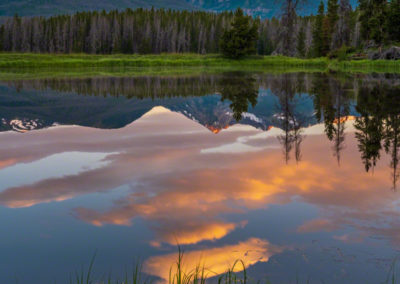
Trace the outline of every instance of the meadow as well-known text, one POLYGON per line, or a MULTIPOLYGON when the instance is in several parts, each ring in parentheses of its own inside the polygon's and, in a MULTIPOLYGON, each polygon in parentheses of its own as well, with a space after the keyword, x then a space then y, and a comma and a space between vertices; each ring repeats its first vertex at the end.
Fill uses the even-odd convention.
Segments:
POLYGON ((28 69, 47 68, 89 68, 99 67, 110 68, 143 67, 167 67, 173 71, 172 67, 234 68, 281 69, 282 72, 287 70, 312 72, 319 71, 337 71, 361 73, 381 72, 384 73, 400 73, 400 61, 378 60, 373 61, 369 60, 357 60, 345 61, 331 60, 327 58, 302 59, 298 58, 279 56, 253 56, 238 60, 229 59, 218 55, 178 54, 139 55, 137 54, 127 55, 123 54, 101 55, 77 54, 45 54, 23 53, 0 53, 0 73, 11 69, 22 68, 28 69))

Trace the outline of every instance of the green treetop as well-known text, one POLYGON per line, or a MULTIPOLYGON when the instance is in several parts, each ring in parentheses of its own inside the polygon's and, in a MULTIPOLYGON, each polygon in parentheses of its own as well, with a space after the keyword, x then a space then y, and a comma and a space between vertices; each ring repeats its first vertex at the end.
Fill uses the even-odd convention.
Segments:
POLYGON ((241 8, 238 8, 235 13, 234 19, 230 29, 226 30, 223 35, 221 39, 220 44, 221 52, 226 56, 231 58, 238 59, 248 55, 254 54, 256 51, 256 43, 258 39, 258 25, 256 21, 252 21, 251 16, 246 16, 241 8))

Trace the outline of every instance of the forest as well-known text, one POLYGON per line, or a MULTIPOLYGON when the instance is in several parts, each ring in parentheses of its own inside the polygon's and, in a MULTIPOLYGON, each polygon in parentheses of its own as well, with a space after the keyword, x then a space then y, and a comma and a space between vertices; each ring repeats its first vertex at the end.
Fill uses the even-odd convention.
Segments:
MULTIPOLYGON (((220 42, 239 13, 228 11, 220 13, 197 11, 180 11, 160 9, 128 9, 124 11, 82 12, 71 15, 62 15, 50 17, 20 17, 16 15, 4 21, 0 28, 0 51, 9 52, 60 53, 121 54, 197 53, 202 54, 217 54, 222 52, 220 42)), ((326 5, 321 1, 317 15, 299 16, 298 12, 303 2, 299 0, 284 0, 279 17, 268 19, 253 18, 244 15, 256 31, 253 54, 272 55, 276 54, 306 58, 326 56, 331 57, 339 57, 349 53, 361 53, 366 50, 377 49, 400 42, 400 0, 360 0, 357 8, 353 9, 348 0, 328 0, 326 5)))

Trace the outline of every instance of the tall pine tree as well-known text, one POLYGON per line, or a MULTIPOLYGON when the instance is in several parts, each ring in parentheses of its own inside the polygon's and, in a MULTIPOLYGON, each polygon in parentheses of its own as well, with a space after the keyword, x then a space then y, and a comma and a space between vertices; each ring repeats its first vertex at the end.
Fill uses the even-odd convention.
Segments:
POLYGON ((255 54, 256 52, 256 45, 258 38, 258 25, 256 21, 252 21, 250 16, 246 16, 241 8, 238 8, 235 13, 235 16, 231 28, 225 31, 221 39, 220 46, 222 53, 226 56, 232 58, 238 59, 248 55, 255 54))
POLYGON ((325 13, 325 9, 324 4, 321 0, 318 10, 318 13, 315 19, 313 30, 313 52, 315 57, 319 57, 323 56, 324 49, 323 32, 323 28, 325 13))
POLYGON ((388 36, 390 40, 399 43, 400 41, 400 0, 391 0, 388 11, 387 20, 387 26, 388 36))
POLYGON ((330 49, 332 45, 332 38, 337 22, 339 18, 338 13, 338 9, 339 5, 338 4, 338 0, 328 0, 327 6, 327 10, 326 37, 326 44, 328 47, 328 49, 330 49))
POLYGON ((368 23, 370 27, 371 38, 376 44, 381 45, 382 45, 386 38, 386 29, 387 5, 387 0, 373 0, 372 2, 373 8, 373 12, 371 17, 368 22, 368 23))
POLYGON ((305 42, 306 36, 305 32, 304 25, 301 25, 301 27, 297 36, 297 52, 299 57, 304 58, 306 53, 306 49, 305 42))

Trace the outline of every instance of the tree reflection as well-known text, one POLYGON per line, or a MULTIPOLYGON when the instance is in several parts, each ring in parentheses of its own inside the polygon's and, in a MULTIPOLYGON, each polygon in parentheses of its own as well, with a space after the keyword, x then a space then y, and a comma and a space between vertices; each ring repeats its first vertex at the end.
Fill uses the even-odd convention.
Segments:
MULTIPOLYGON (((390 166, 393 186, 395 190, 400 174, 399 164, 400 132, 400 89, 398 75, 373 74, 353 76, 329 73, 319 74, 302 73, 282 74, 230 72, 225 73, 179 76, 137 76, 131 77, 57 78, 30 80, 18 80, 0 84, 10 85, 19 90, 54 90, 84 95, 109 96, 124 96, 128 98, 154 99, 154 103, 145 101, 142 105, 135 102, 104 112, 110 102, 90 100, 92 110, 96 112, 96 116, 86 110, 88 101, 72 98, 68 100, 63 96, 53 96, 49 104, 43 105, 42 101, 49 100, 45 92, 38 92, 42 99, 33 102, 34 106, 28 104, 7 109, 3 107, 10 114, 3 119, 9 121, 23 113, 29 121, 41 117, 50 126, 56 121, 62 124, 74 124, 107 128, 121 127, 133 121, 152 108, 154 104, 160 104, 174 111, 187 112, 200 123, 210 128, 217 126, 213 131, 218 132, 223 128, 236 123, 232 120, 240 121, 251 105, 253 109, 257 105, 259 89, 267 90, 264 97, 259 99, 261 105, 264 109, 257 107, 253 114, 260 121, 247 123, 267 130, 270 126, 279 127, 283 132, 277 137, 282 147, 285 162, 289 163, 292 154, 297 162, 302 160, 301 147, 304 137, 303 127, 323 121, 325 134, 332 144, 333 154, 339 166, 346 139, 346 123, 350 118, 350 114, 357 116, 354 123, 355 133, 362 162, 367 172, 373 171, 379 160, 385 153, 391 157, 390 166), (217 104, 218 98, 207 100, 192 97, 216 94, 220 93, 222 101, 229 101, 225 104, 217 104), (315 108, 310 105, 302 105, 303 94, 311 95, 315 108), (72 112, 59 112, 59 105, 74 107, 72 112), (355 109, 351 112, 355 97, 357 97, 355 109), (234 114, 232 118, 228 109, 227 103, 234 114), (188 100, 177 100, 185 96, 188 100), (278 109, 273 108, 278 104, 278 109)), ((2 131, 11 129, 9 124, 0 125, 2 131)), ((3 101, 7 102, 7 96, 3 101)))
POLYGON ((230 107, 233 112, 233 116, 236 121, 240 121, 242 119, 243 113, 247 112, 250 104, 253 108, 257 103, 258 91, 258 87, 256 83, 256 78, 253 76, 245 73, 237 72, 227 74, 221 79, 220 84, 219 91, 221 95, 221 101, 227 100, 231 101, 230 107))
POLYGON ((356 136, 359 145, 358 146, 366 171, 374 168, 380 158, 380 153, 383 148, 387 154, 391 156, 390 166, 392 170, 391 174, 392 178, 392 187, 394 191, 397 187, 397 182, 400 176, 399 165, 400 131, 400 102, 398 98, 400 91, 398 86, 391 87, 386 84, 378 84, 371 87, 364 87, 360 89, 356 108, 360 115, 356 120, 355 127, 357 131, 356 136))
POLYGON ((294 147, 294 149, 296 162, 301 161, 301 144, 304 138, 302 128, 304 125, 304 120, 300 112, 296 112, 296 107, 298 102, 295 96, 299 89, 298 87, 302 85, 296 83, 303 81, 301 79, 296 81, 294 79, 289 73, 281 76, 280 89, 273 89, 279 98, 279 105, 280 113, 278 118, 279 120, 279 124, 284 133, 277 137, 283 148, 283 151, 285 162, 288 163, 290 159, 290 154, 294 147))
POLYGON ((323 119, 325 126, 325 132, 329 140, 333 142, 333 151, 339 165, 341 160, 341 153, 345 146, 345 133, 346 123, 348 120, 350 112, 350 103, 353 96, 352 92, 347 91, 349 88, 345 85, 349 82, 344 81, 342 82, 333 77, 329 77, 324 75, 324 76, 315 78, 313 82, 313 87, 312 92, 314 95, 314 106, 317 120, 321 121, 323 119))
POLYGON ((382 148, 383 131, 382 110, 382 105, 381 101, 382 97, 379 93, 379 89, 375 88, 371 91, 367 88, 363 87, 359 91, 358 99, 356 109, 360 116, 356 118, 355 125, 356 130, 358 130, 355 134, 356 138, 358 141, 358 148, 360 152, 363 163, 367 172, 375 167, 377 162, 380 158, 380 152, 382 148))

